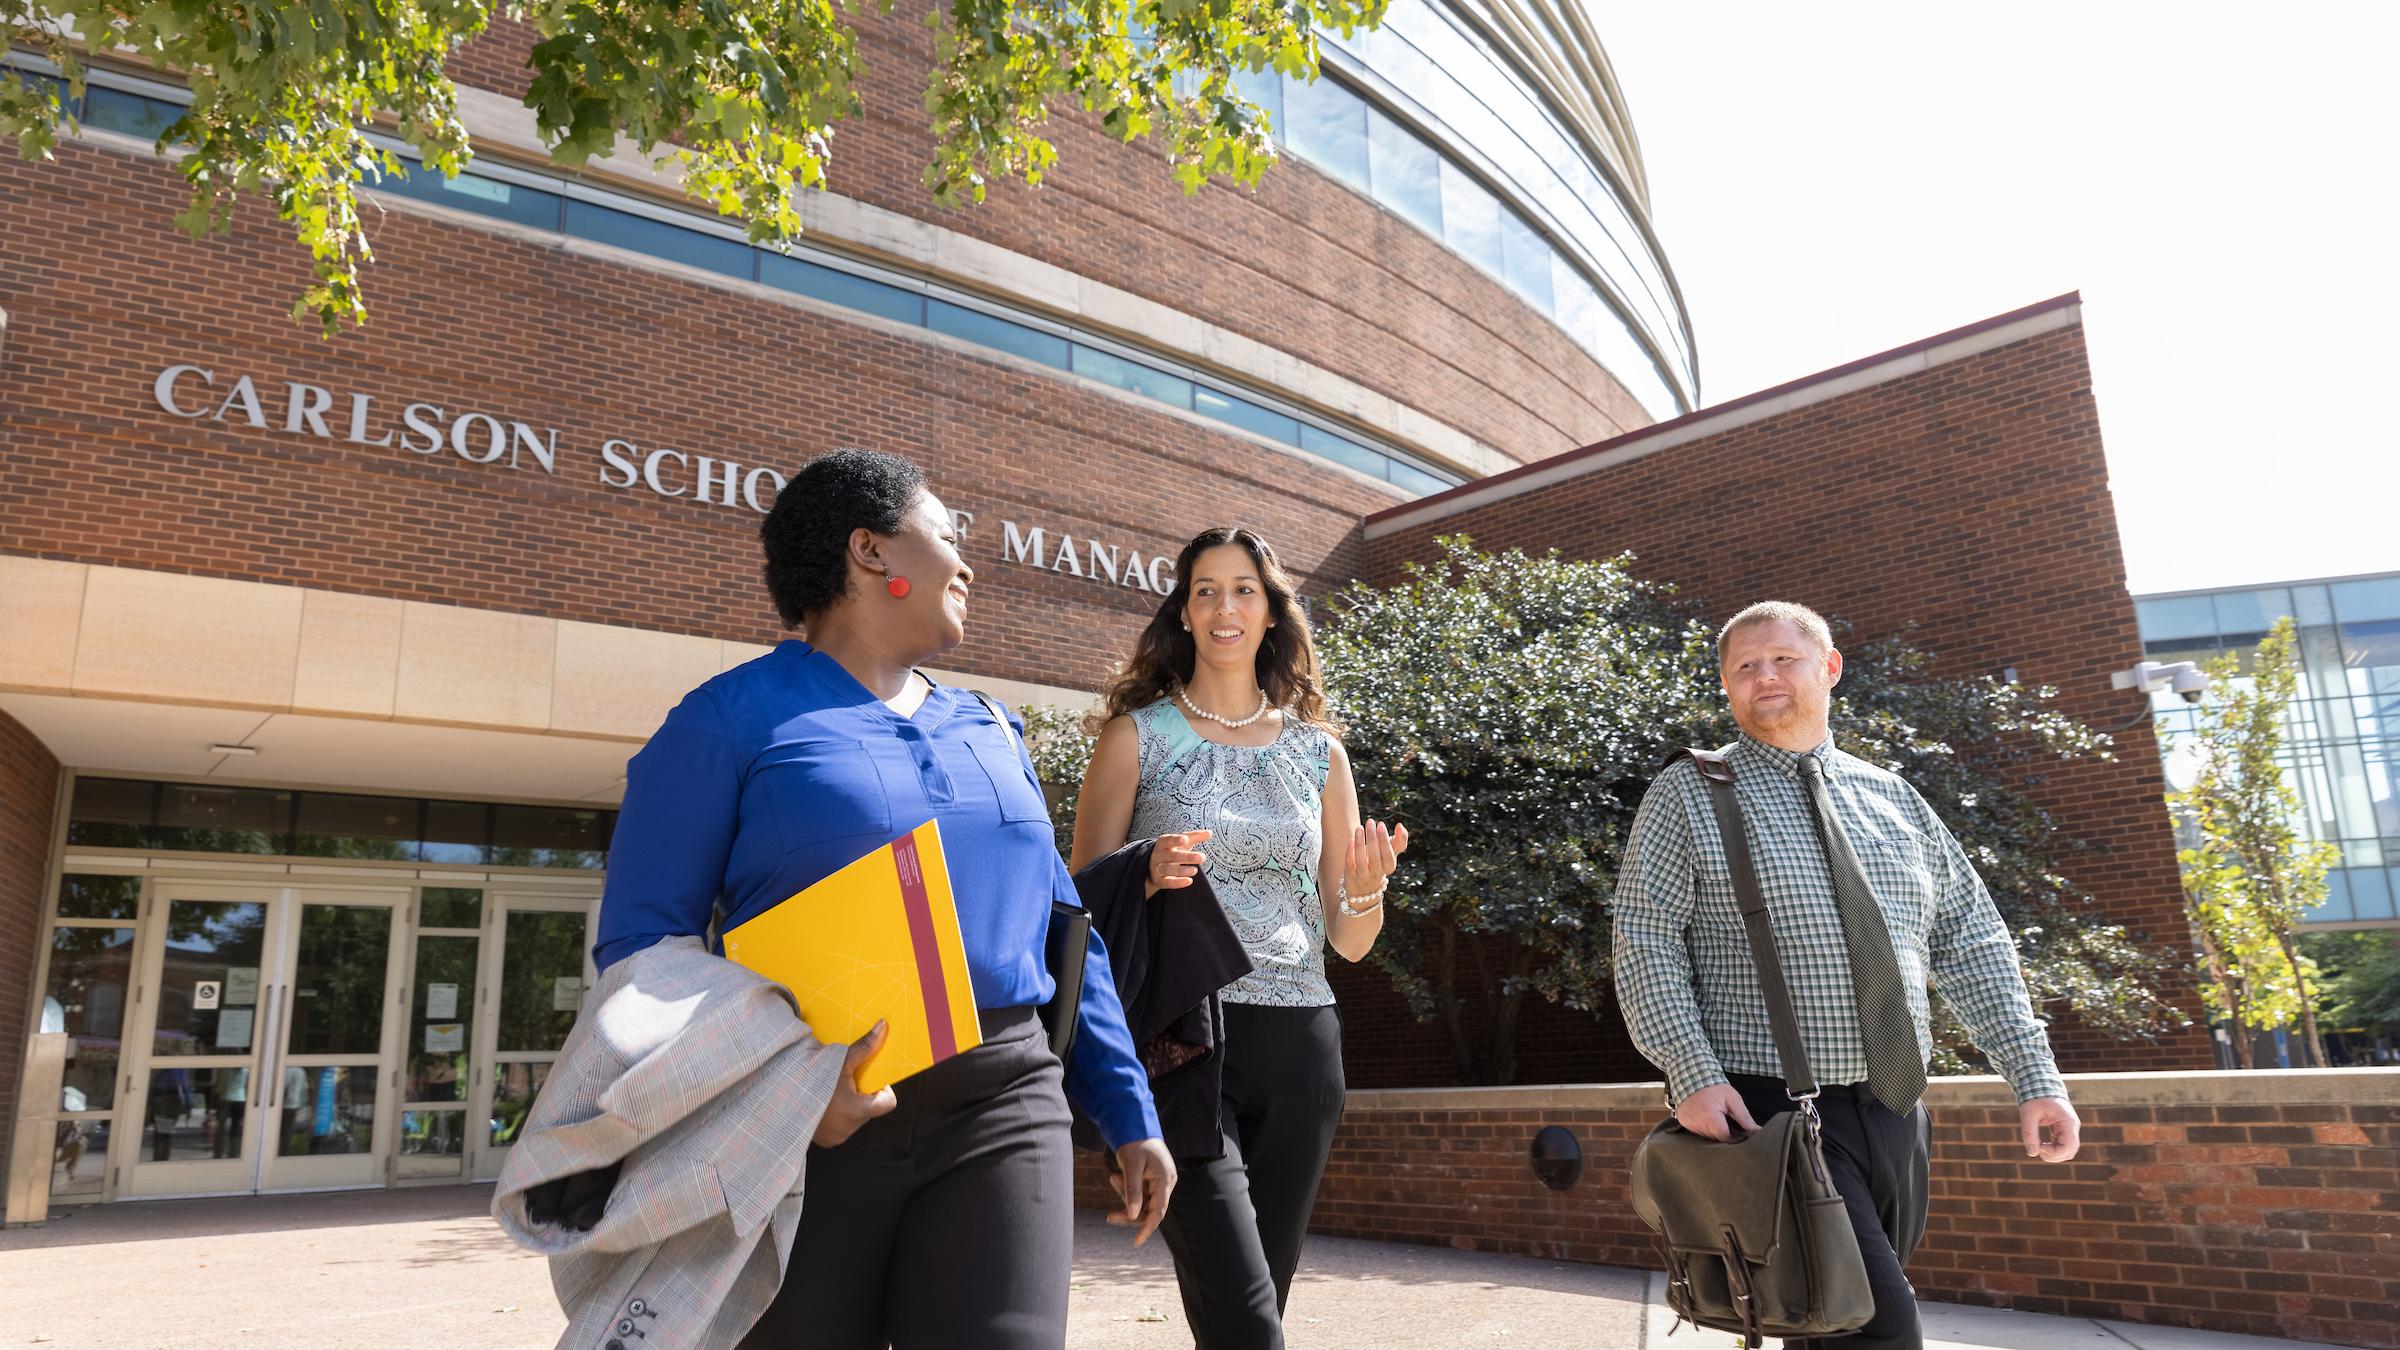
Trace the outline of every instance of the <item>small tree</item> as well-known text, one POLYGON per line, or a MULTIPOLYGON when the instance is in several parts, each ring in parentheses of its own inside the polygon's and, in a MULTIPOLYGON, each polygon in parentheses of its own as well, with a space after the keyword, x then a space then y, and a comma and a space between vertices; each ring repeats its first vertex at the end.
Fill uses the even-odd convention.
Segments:
MULTIPOLYGON (((870 12, 863 0, 636 0, 607 4, 553 0, 257 0, 237 5, 190 0, 16 0, 0 20, 0 39, 54 62, 80 97, 86 52, 99 43, 189 82, 191 111, 161 134, 160 147, 180 146, 190 200, 178 222, 195 235, 228 229, 237 195, 265 194, 314 259, 315 280, 293 307, 331 333, 366 316, 359 267, 373 255, 354 189, 404 167, 368 135, 380 122, 413 148, 429 170, 453 177, 473 154, 446 61, 502 14, 537 30, 528 103, 556 163, 578 168, 624 139, 661 166, 674 164, 693 198, 746 224, 752 242, 785 246, 802 232, 796 204, 803 189, 823 187, 835 123, 861 112, 855 20, 870 12)), ((924 94, 936 141, 925 185, 945 205, 981 201, 992 176, 1038 183, 1057 157, 1044 132, 1054 102, 1073 99, 1122 142, 1155 136, 1187 192, 1220 175, 1250 185, 1276 157, 1263 111, 1240 92, 1236 80, 1270 71, 1315 79, 1320 25, 1347 33, 1379 23, 1387 0, 1111 0, 952 0, 925 13, 936 47, 924 94)), ((0 72, 0 130, 29 159, 49 158, 62 110, 56 89, 0 72)))
POLYGON ((2296 628, 2287 615, 2262 639, 2245 680, 2239 655, 2223 654, 2210 666, 2211 692, 2190 740, 2198 767, 2192 788, 2169 797, 2192 842, 2179 853, 2189 913, 2211 978, 2203 991, 2212 1011, 2233 1023, 2239 1063, 2250 1068, 2249 1031, 2298 1026, 2308 1064, 2327 1062, 2316 1019, 2317 971, 2297 946, 2297 924, 2326 898, 2326 875, 2339 853, 2331 844, 2300 837, 2301 800, 2279 763, 2287 719, 2298 692, 2296 628))

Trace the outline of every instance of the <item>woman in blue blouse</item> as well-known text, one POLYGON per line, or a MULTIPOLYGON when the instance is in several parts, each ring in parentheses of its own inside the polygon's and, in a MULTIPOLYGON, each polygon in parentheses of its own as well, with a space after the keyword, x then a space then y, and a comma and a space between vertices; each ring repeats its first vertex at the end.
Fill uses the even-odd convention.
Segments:
POLYGON ((1175 1177, 1098 938, 1092 942, 1071 1065, 1052 1055, 1035 1010, 1054 993, 1043 957, 1052 896, 1074 898, 1039 787, 1016 734, 968 690, 935 685, 915 669, 960 643, 973 571, 961 558, 951 517, 905 458, 847 449, 816 458, 788 483, 762 526, 767 587, 785 626, 807 633, 693 690, 631 763, 602 903, 596 961, 602 967, 669 936, 727 930, 931 818, 939 821, 985 1043, 871 1096, 858 1093, 848 1068, 811 1146, 802 1216, 781 1294, 744 1345, 868 1350, 966 1346, 1055 1350, 1063 1343, 1073 1249, 1068 1096, 1096 1122, 1128 1179, 1125 1221, 1143 1241, 1161 1220, 1175 1177))
POLYGON ((1319 689, 1309 621, 1271 547, 1247 529, 1213 529, 1191 540, 1176 561, 1176 586, 1159 607, 1097 713, 1098 739, 1080 799, 1072 857, 1078 868, 1137 837, 1155 838, 1148 890, 1166 904, 1202 870, 1255 969, 1224 989, 1220 1153, 1186 1160, 1186 1194, 1164 1225, 1189 1323, 1201 1350, 1280 1350, 1287 1295, 1345 1095, 1338 1015, 1323 956, 1328 945, 1351 962, 1365 958, 1382 927, 1385 884, 1407 844, 1407 830, 1359 819, 1356 784, 1319 689))

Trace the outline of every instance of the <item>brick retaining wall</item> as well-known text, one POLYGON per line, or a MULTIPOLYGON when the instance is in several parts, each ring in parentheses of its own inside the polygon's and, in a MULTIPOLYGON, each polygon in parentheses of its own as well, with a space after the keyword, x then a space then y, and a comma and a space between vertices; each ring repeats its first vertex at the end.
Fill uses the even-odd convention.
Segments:
MULTIPOLYGON (((1934 1117, 1933 1201, 1927 1240, 1908 1270, 1924 1298, 2050 1313, 2198 1327, 2392 1350, 2400 1337, 2400 1070, 2071 1075, 2070 1084, 2087 1127, 2080 1159, 2053 1167, 2023 1157, 2011 1097, 1996 1078, 1937 1079, 1928 1093, 1934 1117)), ((1663 1113, 1658 1084, 1352 1092, 1311 1231, 1624 1266, 1655 1266, 1649 1235, 1628 1206, 1626 1168, 1635 1145, 1663 1113), (1531 1135, 1549 1123, 1573 1130, 1587 1159, 1584 1177, 1568 1192, 1547 1191, 1529 1170, 1531 1135)), ((1087 1206, 1106 1203, 1096 1158, 1085 1157, 1078 1192, 1087 1206)))

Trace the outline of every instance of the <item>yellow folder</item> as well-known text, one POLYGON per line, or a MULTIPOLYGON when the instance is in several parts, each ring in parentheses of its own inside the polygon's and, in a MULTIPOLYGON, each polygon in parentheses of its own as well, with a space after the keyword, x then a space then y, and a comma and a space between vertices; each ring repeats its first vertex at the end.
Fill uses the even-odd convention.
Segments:
POLYGON ((889 1021, 887 1040, 857 1074, 858 1091, 870 1093, 981 1043, 979 1022, 937 823, 929 821, 723 934, 726 957, 789 989, 818 1040, 830 1044, 852 1044, 881 1020, 889 1021))

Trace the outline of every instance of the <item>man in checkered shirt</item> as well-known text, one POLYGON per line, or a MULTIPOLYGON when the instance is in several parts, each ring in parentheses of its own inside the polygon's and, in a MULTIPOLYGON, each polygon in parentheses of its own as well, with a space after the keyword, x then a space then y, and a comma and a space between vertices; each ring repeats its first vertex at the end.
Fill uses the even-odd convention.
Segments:
MULTIPOLYGON (((1921 1101, 1894 1108, 1872 1093, 1848 949, 1809 779, 1817 773, 1889 935, 1920 1059, 1906 1064, 1905 1082, 1930 1051, 1926 986, 1929 977, 2017 1096, 2026 1154, 2056 1163, 2075 1156, 2080 1127, 2025 987, 2010 934, 1960 847, 1917 793, 1895 775, 1835 749, 1829 733, 1830 696, 1843 668, 1824 619, 1800 605, 1767 601, 1738 613, 1719 634, 1720 677, 1742 735, 1729 754, 1755 865, 1807 1053, 1820 1083, 1825 1155, 1856 1229, 1876 1298, 1876 1316, 1856 1335, 1839 1338, 1843 1350, 1917 1350, 1922 1344, 1913 1292, 1901 1269, 1925 1229, 1929 1128, 1921 1101)), ((1615 973, 1623 1012, 1636 1046, 1663 1071, 1679 1123, 1719 1141, 1792 1108, 1705 782, 1688 759, 1661 773, 1638 810, 1614 902, 1615 973)), ((1881 1067, 1878 1082, 1887 1094, 1911 1097, 1922 1078, 1894 1094, 1881 1067)), ((1835 1340, 1789 1342, 1789 1346, 1831 1349, 1835 1340)))

